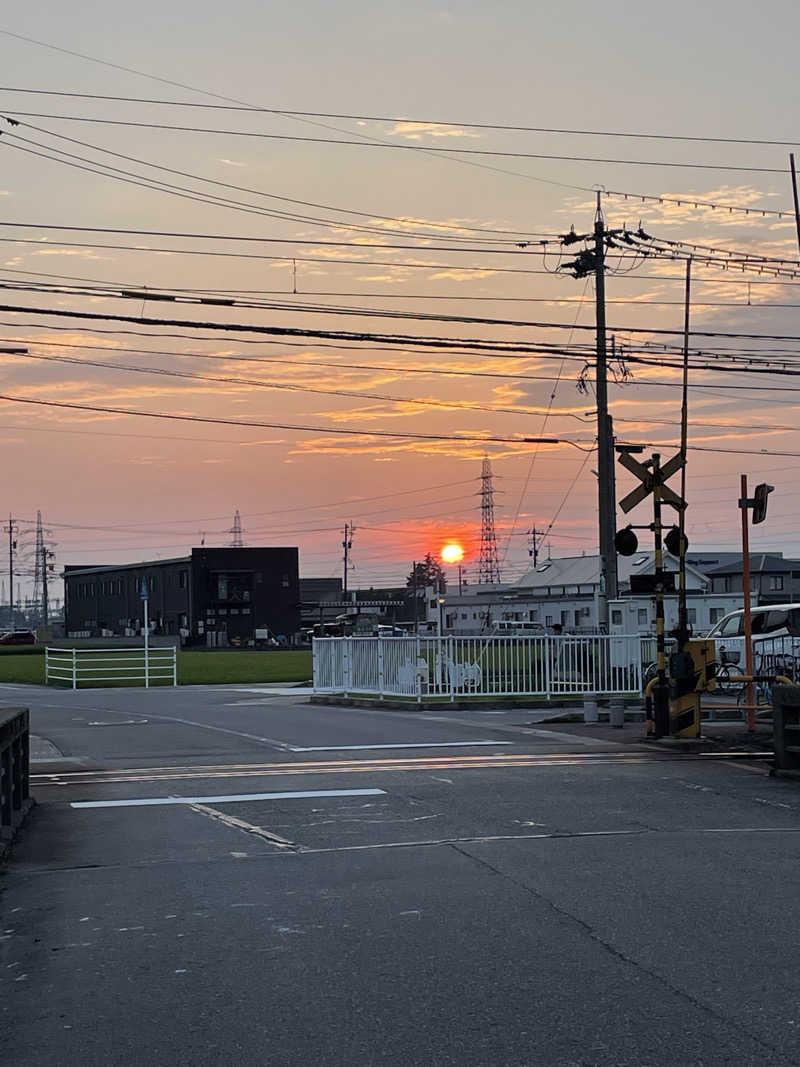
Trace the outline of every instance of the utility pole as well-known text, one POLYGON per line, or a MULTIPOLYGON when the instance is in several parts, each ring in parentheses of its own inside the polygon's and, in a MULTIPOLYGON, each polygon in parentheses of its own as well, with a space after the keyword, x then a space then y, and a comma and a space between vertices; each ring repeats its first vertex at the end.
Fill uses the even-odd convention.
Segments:
POLYGON ((615 478, 613 455, 613 432, 611 418, 608 413, 606 315, 605 298, 605 246, 606 232, 602 209, 601 191, 598 191, 594 230, 594 252, 596 311, 596 365, 595 382, 597 406, 598 478, 599 543, 601 562, 601 591, 598 623, 608 628, 608 601, 618 598, 617 560, 614 542, 616 521, 615 478))
MULTIPOLYGON (((691 270, 692 260, 690 256, 686 263, 684 321, 682 392, 681 421, 681 478, 680 497, 686 501, 686 480, 688 429, 688 385, 691 283, 691 270)), ((685 533, 685 524, 686 508, 679 510, 679 611, 677 633, 679 647, 682 652, 688 652, 689 631, 686 584, 686 555, 688 543, 685 533)))
POLYGON ((14 608, 15 604, 14 591, 14 556, 17 546, 15 536, 18 531, 18 527, 14 519, 9 515, 8 523, 5 529, 8 535, 9 573, 9 626, 12 631, 14 628, 14 608))
POLYGON ((790 153, 789 158, 792 183, 793 196, 798 246, 800 251, 800 203, 798 199, 798 194, 796 170, 794 153, 790 153))
POLYGON ((533 569, 537 568, 540 549, 542 541, 545 535, 544 532, 539 530, 535 526, 528 531, 529 541, 528 555, 533 558, 533 569))
POLYGON ((605 297, 605 249, 624 230, 607 230, 602 211, 602 193, 598 191, 593 234, 577 235, 573 229, 561 239, 563 246, 586 240, 588 247, 579 253, 574 261, 563 265, 565 269, 571 270, 576 279, 593 274, 595 279, 596 317, 596 357, 595 376, 598 460, 598 527, 600 558, 600 594, 598 600, 598 622, 602 630, 608 628, 608 602, 618 597, 618 580, 617 561, 614 541, 616 530, 616 506, 613 422, 608 412, 607 339, 605 297))
POLYGON ((355 530, 355 526, 351 523, 345 523, 343 534, 342 546, 344 550, 343 561, 343 593, 346 595, 348 591, 348 573, 350 565, 350 553, 352 549, 352 541, 355 530))

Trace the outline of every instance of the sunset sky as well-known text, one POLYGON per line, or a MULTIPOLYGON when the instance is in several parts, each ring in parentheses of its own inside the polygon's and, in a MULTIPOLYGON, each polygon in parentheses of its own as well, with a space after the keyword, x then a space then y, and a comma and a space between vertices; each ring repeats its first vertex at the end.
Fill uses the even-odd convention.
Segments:
MULTIPOLYGON (((554 270, 583 246, 560 251, 558 234, 591 231, 598 185, 609 226, 640 226, 655 238, 798 261, 788 157, 796 125, 797 5, 770 1, 758 10, 732 3, 485 4, 232 3, 59 4, 46 0, 0 26, 0 259, 4 306, 27 309, 0 312, 0 346, 25 346, 31 355, 0 355, 2 396, 270 425, 242 427, 0 401, 3 485, 0 511, 29 532, 40 508, 62 566, 177 556, 198 544, 225 545, 238 508, 248 544, 299 545, 302 576, 340 576, 342 525, 355 523, 353 586, 403 581, 413 561, 455 539, 465 545, 465 573, 476 578, 481 459, 493 459, 502 577, 511 581, 528 567, 527 529, 547 530, 553 556, 597 551, 595 456, 569 445, 524 445, 522 436, 567 438, 590 449, 594 436, 592 384, 577 388, 594 322, 594 284, 554 270), (402 341, 267 337, 212 329, 219 324, 402 335, 402 341), (457 348, 457 340, 555 346, 572 354, 505 355, 457 348), (150 325, 34 314, 27 308, 200 322, 208 327, 150 325), (168 291, 178 302, 104 296, 101 288, 168 291), (456 339, 449 348, 414 347, 414 338, 456 339), (576 133, 486 129, 519 125, 576 133), (237 300, 233 308, 199 303, 201 298, 237 300), (121 102, 63 94, 140 98, 121 102), (438 435, 434 441, 385 434, 438 435)), ((800 469, 799 382, 791 375, 694 369, 691 376, 687 530, 692 548, 739 546, 738 475, 775 484, 768 522, 754 531, 753 547, 800 554, 795 486, 800 469)), ((684 261, 609 257, 608 324, 619 346, 652 353, 608 390, 618 438, 646 442, 671 456, 679 436, 680 375, 657 345, 680 346, 683 321, 684 261)), ((694 337, 692 352, 770 355, 791 369, 800 353, 800 280, 697 262, 693 264, 692 326, 709 334, 763 334, 766 339, 694 337)), ((620 471, 618 498, 634 484, 620 471)))

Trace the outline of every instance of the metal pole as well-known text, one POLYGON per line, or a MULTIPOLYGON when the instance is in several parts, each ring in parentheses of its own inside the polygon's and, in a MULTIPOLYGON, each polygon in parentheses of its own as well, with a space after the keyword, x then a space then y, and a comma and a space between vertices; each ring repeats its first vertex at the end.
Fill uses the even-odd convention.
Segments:
POLYGON ((800 249, 800 204, 798 200, 798 192, 794 153, 789 154, 792 183, 796 226, 799 251, 800 249))
POLYGON ((144 628, 144 648, 145 670, 145 687, 149 689, 149 615, 148 608, 149 598, 146 597, 143 602, 144 628))
POLYGON ((655 585, 656 605, 657 665, 657 684, 654 691, 654 737, 659 738, 669 734, 669 696, 666 672, 663 563, 662 530, 662 515, 660 455, 656 453, 652 458, 654 510, 655 585))
POLYGON ((49 621, 48 577, 47 579, 48 558, 49 552, 43 544, 41 565, 42 571, 42 623, 46 626, 49 621))
POLYGON ((605 232, 600 191, 598 191, 594 229, 595 247, 596 323, 596 392, 597 407, 599 543, 601 562, 601 587, 598 602, 599 624, 608 628, 608 600, 617 598, 617 561, 614 546, 614 512, 613 491, 614 467, 611 453, 613 434, 608 413, 606 320, 605 305, 605 232))
MULTIPOLYGON (((681 484, 680 495, 682 500, 686 501, 686 476, 688 429, 688 367, 690 311, 691 273, 692 258, 688 257, 686 265, 684 324, 683 370, 682 387, 681 426, 681 484)), ((685 645, 689 638, 686 584, 686 565, 685 506, 679 512, 680 549, 679 554, 679 615, 678 619, 679 643, 682 651, 685 651, 685 645)))
MULTIPOLYGON (((742 516, 743 593, 744 611, 745 637, 746 674, 751 679, 753 675, 753 659, 751 613, 749 542, 748 511, 749 513, 747 476, 743 474, 741 478, 741 497, 739 504, 742 516)), ((750 732, 754 731, 755 726, 754 689, 752 679, 746 685, 747 693, 747 727, 750 732)))
POLYGON ((15 628, 14 621, 14 558, 13 535, 14 528, 12 516, 9 514, 8 530, 9 540, 9 609, 10 613, 9 622, 9 627, 12 632, 15 628))

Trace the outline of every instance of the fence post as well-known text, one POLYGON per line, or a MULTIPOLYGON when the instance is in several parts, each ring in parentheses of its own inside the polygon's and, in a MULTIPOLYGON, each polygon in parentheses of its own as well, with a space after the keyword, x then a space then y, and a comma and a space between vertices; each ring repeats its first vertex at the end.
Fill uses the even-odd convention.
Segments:
POLYGON ((72 688, 75 690, 77 687, 77 664, 76 651, 77 651, 74 647, 72 650, 72 688))
POLYGON ((316 691, 319 672, 319 656, 317 642, 318 638, 312 636, 312 689, 316 691))
POLYGON ((545 635, 544 639, 545 643, 545 693, 547 702, 551 699, 551 637, 550 635, 545 635))
POLYGON ((384 645, 383 638, 377 636, 378 675, 379 693, 379 699, 382 701, 384 697, 384 645))
POLYGON ((352 638, 348 637, 344 637, 343 654, 343 680, 344 694, 346 697, 349 691, 352 678, 351 673, 352 638))
POLYGON ((45 685, 49 684, 49 650, 47 646, 45 648, 45 685))
POLYGON ((149 672, 150 660, 148 643, 146 641, 144 649, 144 664, 145 684, 145 688, 149 688, 150 681, 149 676, 149 672))
POLYGON ((177 687, 177 647, 173 645, 173 687, 177 687))
POLYGON ((419 665, 421 648, 419 634, 416 635, 415 669, 415 674, 417 694, 417 702, 420 706, 422 702, 422 676, 420 672, 419 665))
POLYGON ((448 658, 446 667, 449 677, 450 703, 454 703, 454 685, 455 665, 454 652, 455 652, 453 635, 448 637, 448 658))

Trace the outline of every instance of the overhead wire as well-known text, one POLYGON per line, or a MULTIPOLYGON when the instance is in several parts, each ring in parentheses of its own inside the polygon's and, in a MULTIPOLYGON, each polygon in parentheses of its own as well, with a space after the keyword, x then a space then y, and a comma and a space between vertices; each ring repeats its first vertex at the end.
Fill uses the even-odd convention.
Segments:
MULTIPOLYGON (((784 175, 789 173, 788 168, 728 164, 685 162, 670 160, 640 160, 623 157, 596 157, 550 153, 540 153, 493 149, 437 146, 387 142, 382 140, 370 140, 357 135, 361 139, 338 138, 216 128, 59 114, 6 110, 9 115, 93 124, 176 132, 201 133, 222 136, 367 148, 377 148, 457 157, 470 156, 615 165, 784 175)), ((583 187, 589 192, 591 187, 583 187)))
POLYGON ((800 146, 800 141, 651 133, 546 127, 467 121, 459 119, 450 120, 404 116, 383 116, 330 112, 300 111, 283 108, 268 108, 252 105, 238 105, 216 104, 57 90, 47 90, 5 86, 0 86, 0 91, 27 94, 142 104, 276 115, 410 124, 415 125, 455 127, 471 129, 487 129, 501 131, 656 140, 789 147, 800 146))

